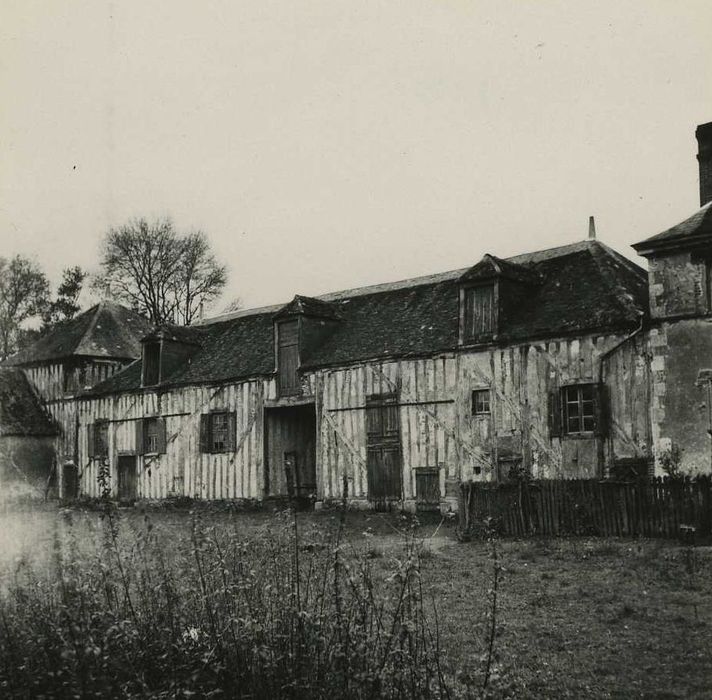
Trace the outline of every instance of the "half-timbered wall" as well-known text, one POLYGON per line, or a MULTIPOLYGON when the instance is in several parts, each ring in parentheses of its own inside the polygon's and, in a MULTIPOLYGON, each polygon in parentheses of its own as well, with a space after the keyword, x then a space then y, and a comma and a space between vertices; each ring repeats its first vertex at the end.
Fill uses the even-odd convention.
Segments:
MULTIPOLYGON (((460 480, 493 478, 520 461, 540 477, 600 476, 617 458, 641 455, 649 444, 646 341, 611 335, 543 342, 477 352, 451 353, 432 358, 360 363, 352 366, 318 370, 302 375, 302 400, 314 399, 316 417, 317 498, 340 499, 345 476, 350 499, 368 501, 366 414, 367 396, 396 393, 401 437, 403 501, 415 502, 418 470, 437 471, 441 497, 454 503, 460 480), (549 393, 573 381, 596 383, 601 379, 609 385, 612 430, 607 437, 551 437, 548 410, 549 393), (472 415, 472 391, 490 389, 490 414, 472 415)), ((87 426, 97 420, 109 420, 109 465, 113 468, 119 455, 136 453, 134 421, 149 416, 163 416, 166 422, 166 454, 138 456, 138 498, 159 498, 182 495, 203 499, 259 499, 265 497, 264 436, 264 408, 279 405, 274 378, 223 385, 177 388, 162 392, 146 391, 77 402, 81 488, 84 495, 99 496, 99 459, 88 459, 87 426), (236 450, 230 454, 203 454, 199 445, 199 416, 214 409, 236 412, 236 450)))

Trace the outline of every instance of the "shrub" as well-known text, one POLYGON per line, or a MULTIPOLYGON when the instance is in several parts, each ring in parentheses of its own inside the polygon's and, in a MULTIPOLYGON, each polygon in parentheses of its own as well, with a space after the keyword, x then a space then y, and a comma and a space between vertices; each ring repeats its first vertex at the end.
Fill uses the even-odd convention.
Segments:
POLYGON ((333 534, 308 532, 309 540, 326 546, 305 546, 300 542, 295 516, 288 512, 273 517, 266 536, 248 540, 235 528, 209 526, 194 512, 190 532, 166 541, 166 533, 158 534, 148 515, 140 527, 130 530, 107 500, 95 545, 81 553, 75 526, 69 517, 55 530, 49 571, 21 561, 0 594, 0 694, 4 697, 187 697, 191 695, 262 698, 341 697, 440 697, 449 694, 441 671, 438 632, 421 590, 419 550, 413 537, 407 537, 393 564, 378 560, 378 571, 368 553, 346 555, 340 528, 333 534))

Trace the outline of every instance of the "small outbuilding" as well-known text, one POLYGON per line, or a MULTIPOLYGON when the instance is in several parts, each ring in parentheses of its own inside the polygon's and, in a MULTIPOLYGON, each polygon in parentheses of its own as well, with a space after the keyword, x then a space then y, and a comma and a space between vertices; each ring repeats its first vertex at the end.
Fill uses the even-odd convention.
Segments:
POLYGON ((0 502, 21 499, 42 499, 54 494, 56 481, 56 470, 54 444, 57 431, 39 396, 21 369, 8 367, 0 367, 0 502))

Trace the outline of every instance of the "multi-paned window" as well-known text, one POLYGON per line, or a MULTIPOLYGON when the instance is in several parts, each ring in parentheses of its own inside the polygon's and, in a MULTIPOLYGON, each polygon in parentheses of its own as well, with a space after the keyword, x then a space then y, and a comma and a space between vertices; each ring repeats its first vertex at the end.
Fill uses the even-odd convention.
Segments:
POLYGON ((234 451, 235 447, 235 412, 217 411, 201 416, 200 437, 201 451, 208 453, 220 453, 234 451))
POLYGON ((215 413, 211 415, 211 452, 225 452, 228 441, 228 413, 215 413))
POLYGON ((135 422, 136 432, 136 454, 163 454, 166 450, 165 425, 165 419, 161 417, 146 417, 135 422))
POLYGON ((147 418, 144 422, 144 449, 146 453, 159 453, 159 418, 147 418))
POLYGON ((574 436, 591 437, 595 435, 601 436, 606 434, 609 426, 607 391, 605 384, 582 383, 565 386, 549 394, 549 427, 551 437, 574 436))
POLYGON ((472 413, 475 415, 487 415, 491 413, 490 398, 490 389, 478 389, 472 391, 472 413))
POLYGON ((474 287, 464 290, 464 320, 463 333, 465 341, 474 341, 490 337, 495 333, 495 311, 494 284, 474 287))
POLYGON ((594 384, 582 384, 562 388, 562 394, 563 432, 568 434, 575 433, 593 432, 596 426, 596 393, 594 384))

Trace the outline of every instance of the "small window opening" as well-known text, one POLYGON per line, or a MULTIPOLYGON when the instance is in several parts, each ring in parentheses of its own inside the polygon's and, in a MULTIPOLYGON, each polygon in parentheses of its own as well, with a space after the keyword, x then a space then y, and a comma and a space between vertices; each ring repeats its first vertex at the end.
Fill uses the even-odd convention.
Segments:
POLYGON ((489 285, 465 289, 464 329, 464 337, 467 342, 492 336, 495 331, 495 318, 494 285, 489 285))
POLYGON ((144 344, 143 353, 143 386, 151 386, 159 383, 160 369, 160 343, 156 342, 153 342, 144 344))
POLYGON ((211 415, 211 446, 213 452, 223 452, 227 450, 228 438, 228 413, 215 413, 211 415))
POLYGON ((108 422, 104 421, 96 421, 94 429, 94 455, 98 457, 106 457, 109 453, 109 436, 108 432, 109 426, 108 422))
POLYGON ((590 384, 571 386, 562 389, 564 426, 564 431, 569 434, 594 431, 596 411, 594 385, 590 384))
POLYGON ((475 415, 487 415, 491 413, 490 398, 490 389, 483 389, 481 390, 474 390, 472 393, 472 413, 475 415))
POLYGON ((159 453, 159 422, 158 418, 148 418, 144 420, 144 452, 148 454, 159 453))

